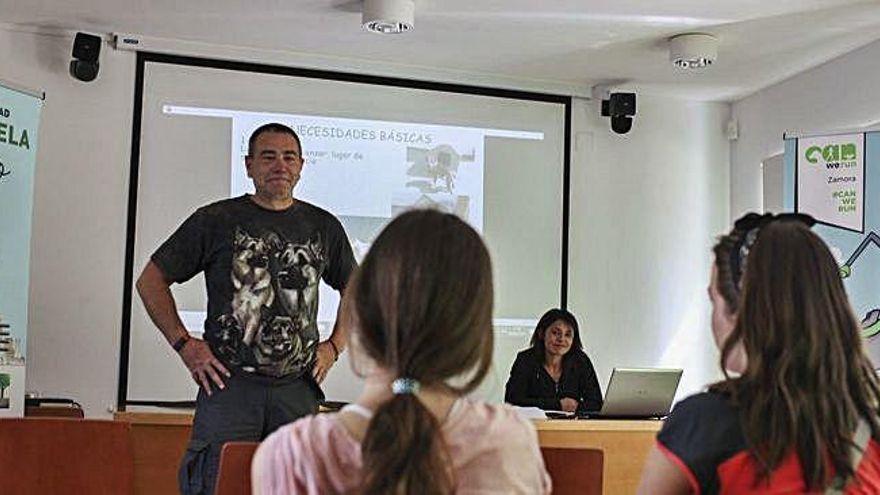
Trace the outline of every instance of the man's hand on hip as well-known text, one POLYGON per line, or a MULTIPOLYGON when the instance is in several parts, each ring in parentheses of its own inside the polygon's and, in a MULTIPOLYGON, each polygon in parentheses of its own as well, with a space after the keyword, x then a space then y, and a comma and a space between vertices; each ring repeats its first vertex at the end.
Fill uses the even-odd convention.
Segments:
POLYGON ((192 377, 197 384, 202 387, 209 396, 212 394, 211 381, 220 389, 226 388, 221 374, 226 377, 232 376, 226 368, 214 355, 208 345, 204 340, 196 338, 191 338, 180 350, 179 354, 190 372, 192 377))
POLYGON ((316 352, 316 361, 313 370, 313 375, 315 379, 319 384, 322 383, 330 369, 335 362, 338 356, 332 343, 328 340, 319 343, 316 352))

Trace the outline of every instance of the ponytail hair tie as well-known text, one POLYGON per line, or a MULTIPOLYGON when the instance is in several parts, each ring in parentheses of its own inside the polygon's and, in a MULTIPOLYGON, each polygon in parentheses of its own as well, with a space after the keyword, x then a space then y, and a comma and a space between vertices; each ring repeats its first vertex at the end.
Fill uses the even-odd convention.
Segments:
POLYGON ((412 378, 402 377, 393 381, 391 386, 393 394, 398 395, 414 394, 418 392, 420 388, 420 383, 416 380, 412 378))

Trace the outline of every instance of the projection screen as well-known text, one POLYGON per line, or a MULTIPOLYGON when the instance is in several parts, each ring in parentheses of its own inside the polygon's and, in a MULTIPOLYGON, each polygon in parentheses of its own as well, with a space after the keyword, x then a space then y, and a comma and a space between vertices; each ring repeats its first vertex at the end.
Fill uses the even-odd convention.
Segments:
MULTIPOLYGON (((564 305, 566 281, 569 97, 171 56, 139 53, 137 66, 126 282, 123 310, 119 405, 161 405, 195 400, 196 387, 182 363, 151 322, 131 285, 159 245, 199 206, 254 191, 243 167, 248 135, 265 122, 280 122, 295 128, 301 139, 306 164, 293 196, 326 209, 340 218, 359 261, 381 228, 398 213, 414 207, 437 208, 457 214, 482 234, 492 256, 495 287, 495 353, 493 371, 476 394, 491 401, 503 401, 503 388, 516 352, 526 347, 537 318, 549 307, 564 305)), ((192 335, 201 336, 206 312, 205 281, 200 274, 188 282, 171 286, 182 319, 192 335)), ((351 401, 359 391, 361 381, 344 354, 322 385, 328 400, 351 401)), ((322 339, 331 332, 339 299, 337 293, 322 283, 318 318, 322 339)))

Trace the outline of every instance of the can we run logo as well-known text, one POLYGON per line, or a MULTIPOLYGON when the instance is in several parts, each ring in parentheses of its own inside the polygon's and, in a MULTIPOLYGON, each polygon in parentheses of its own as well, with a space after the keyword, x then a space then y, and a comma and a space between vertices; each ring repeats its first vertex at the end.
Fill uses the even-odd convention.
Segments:
POLYGON ((829 144, 824 147, 816 146, 810 146, 805 150, 804 157, 809 164, 817 165, 821 160, 825 161, 826 168, 830 169, 855 167, 858 163, 857 156, 857 147, 855 143, 845 143, 841 144, 829 144))

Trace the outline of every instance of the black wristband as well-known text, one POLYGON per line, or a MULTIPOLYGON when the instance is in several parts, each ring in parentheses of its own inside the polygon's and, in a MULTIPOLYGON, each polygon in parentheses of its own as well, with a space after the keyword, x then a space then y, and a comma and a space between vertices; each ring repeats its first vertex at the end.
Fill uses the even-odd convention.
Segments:
POLYGON ((187 333, 185 333, 173 343, 172 346, 175 351, 179 353, 186 344, 190 339, 190 335, 187 333))

